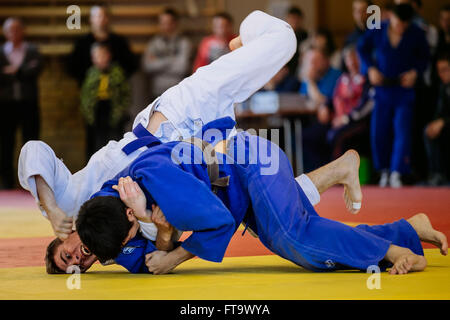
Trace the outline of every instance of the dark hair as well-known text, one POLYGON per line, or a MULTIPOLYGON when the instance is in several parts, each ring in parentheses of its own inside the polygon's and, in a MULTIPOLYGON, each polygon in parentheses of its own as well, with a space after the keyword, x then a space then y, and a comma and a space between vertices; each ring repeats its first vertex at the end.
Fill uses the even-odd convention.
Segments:
POLYGON ((411 3, 415 3, 416 4, 418 8, 422 8, 423 4, 422 0, 411 0, 411 3))
POLYGON ((58 274, 65 273, 65 271, 60 269, 56 264, 54 258, 55 251, 57 247, 61 245, 64 242, 58 238, 56 238, 52 241, 51 241, 49 245, 47 246, 45 258, 46 272, 49 274, 58 274))
POLYGON ((323 28, 319 28, 316 32, 316 36, 322 36, 326 38, 326 45, 324 53, 326 55, 329 57, 330 56, 334 53, 336 49, 336 45, 332 34, 328 29, 323 28))
POLYGON ((169 15, 176 21, 178 21, 180 16, 179 17, 179 13, 173 8, 165 8, 162 13, 163 14, 169 15))
POLYGON ((127 206, 118 198, 110 196, 104 197, 96 197, 84 203, 80 209, 76 224, 76 228, 82 242, 88 247, 90 251, 98 257, 100 261, 104 261, 116 258, 119 254, 123 243, 127 236, 132 224, 128 219, 126 213, 127 206))
POLYGON ((355 0, 352 2, 362 2, 366 3, 368 7, 372 5, 373 5, 373 1, 369 0, 355 0))
POLYGON ((225 12, 219 12, 215 14, 214 14, 213 18, 222 18, 226 20, 231 24, 233 23, 233 18, 229 13, 225 12))
POLYGON ((288 13, 288 14, 292 15, 296 15, 302 18, 304 17, 304 13, 303 12, 300 8, 296 6, 293 6, 289 8, 288 13))
POLYGON ((441 6, 440 12, 450 11, 450 4, 448 4, 444 5, 442 8, 441 6))
POLYGON ((401 21, 405 22, 409 22, 413 19, 415 12, 412 6, 409 4, 403 3, 405 4, 400 4, 395 6, 393 10, 393 14, 398 17, 401 21))
POLYGON ((91 46, 91 53, 96 49, 100 48, 106 50, 111 53, 111 49, 109 45, 107 43, 101 42, 94 42, 91 46))
POLYGON ((450 63, 450 52, 447 50, 441 50, 437 52, 436 57, 436 62, 439 61, 446 61, 450 63))

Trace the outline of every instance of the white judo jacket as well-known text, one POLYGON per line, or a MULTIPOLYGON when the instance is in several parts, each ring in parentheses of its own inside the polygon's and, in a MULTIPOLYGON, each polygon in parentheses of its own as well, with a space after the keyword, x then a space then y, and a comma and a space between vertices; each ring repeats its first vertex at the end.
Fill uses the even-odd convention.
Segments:
MULTIPOLYGON (((243 47, 227 54, 207 66, 198 69, 195 73, 164 93, 139 114, 134 121, 133 128, 140 124, 146 128, 153 112, 160 112, 169 120, 161 124, 155 135, 163 142, 187 139, 195 134, 208 122, 227 116, 235 119, 234 104, 243 102, 267 83, 293 56, 297 47, 296 37, 291 27, 285 22, 260 11, 254 11, 240 24, 240 31, 243 47)), ((58 206, 69 216, 75 219, 82 204, 101 188, 103 183, 113 178, 139 156, 148 147, 142 147, 127 156, 121 149, 137 138, 133 132, 127 132, 120 141, 111 141, 91 157, 85 168, 73 174, 69 170, 48 145, 40 141, 30 141, 23 146, 19 157, 18 173, 21 186, 30 192, 39 204, 35 179, 35 175, 40 175, 52 189, 58 206)), ((155 240, 157 229, 153 224, 141 224, 141 230, 145 236, 151 240, 155 240)), ((42 213, 46 216, 45 210, 40 206, 42 213)))

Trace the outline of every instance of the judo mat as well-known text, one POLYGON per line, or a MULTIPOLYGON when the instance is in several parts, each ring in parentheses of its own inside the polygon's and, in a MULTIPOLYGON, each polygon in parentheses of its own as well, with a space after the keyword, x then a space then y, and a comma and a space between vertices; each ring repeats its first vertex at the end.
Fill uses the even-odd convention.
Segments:
MULTIPOLYGON (((0 192, 0 299, 93 299, 222 300, 297 300, 301 299, 356 300, 364 299, 383 300, 429 300, 450 299, 450 256, 444 257, 432 246, 424 244, 428 266, 425 271, 401 276, 392 276, 385 272, 375 276, 359 271, 342 271, 331 273, 312 273, 272 254, 248 233, 242 236, 242 227, 233 237, 223 262, 219 264, 193 259, 176 268, 172 274, 160 276, 144 274, 136 275, 130 274, 120 266, 103 266, 96 264, 86 273, 75 279, 70 275, 46 275, 43 258, 46 246, 53 238, 51 226, 41 215, 32 198, 25 191, 0 192)), ((422 212, 428 214, 435 228, 444 232, 450 239, 450 189, 410 188, 396 190, 367 187, 363 188, 364 198, 362 211, 357 215, 347 214, 342 199, 342 188, 336 187, 326 192, 316 209, 321 216, 343 222, 353 226, 361 223, 372 224, 384 224, 422 212)))

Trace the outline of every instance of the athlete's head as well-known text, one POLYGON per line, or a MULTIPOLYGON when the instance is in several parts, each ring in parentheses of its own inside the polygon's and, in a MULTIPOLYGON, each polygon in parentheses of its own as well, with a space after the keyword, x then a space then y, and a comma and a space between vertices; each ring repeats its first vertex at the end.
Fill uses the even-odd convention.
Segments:
POLYGON ((77 265, 82 273, 88 270, 97 259, 81 241, 76 231, 73 231, 65 241, 63 241, 58 238, 54 239, 47 247, 45 259, 46 269, 47 273, 51 274, 66 273, 67 268, 73 265, 77 265))
POLYGON ((76 224, 76 228, 81 240, 89 249, 94 254, 102 261, 105 261, 116 258, 119 254, 122 247, 130 240, 134 237, 139 229, 139 225, 136 218, 133 213, 132 209, 126 207, 124 203, 119 198, 108 196, 104 197, 96 197, 84 203, 80 210, 76 224))

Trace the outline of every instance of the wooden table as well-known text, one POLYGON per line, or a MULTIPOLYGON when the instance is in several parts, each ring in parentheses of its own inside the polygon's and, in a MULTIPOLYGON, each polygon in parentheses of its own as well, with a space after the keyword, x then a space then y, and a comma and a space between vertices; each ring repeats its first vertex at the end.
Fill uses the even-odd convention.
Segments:
POLYGON ((310 106, 306 97, 296 93, 291 94, 278 94, 279 104, 279 110, 273 113, 255 113, 250 110, 236 110, 236 117, 237 121, 241 120, 262 119, 276 116, 282 119, 284 135, 285 152, 291 164, 294 164, 294 151, 295 153, 295 158, 296 174, 300 175, 304 173, 303 158, 302 127, 300 116, 311 115, 315 114, 317 110, 310 106), (292 137, 294 138, 295 151, 292 147, 292 137), (293 120, 293 129, 292 127, 291 120, 293 120))

